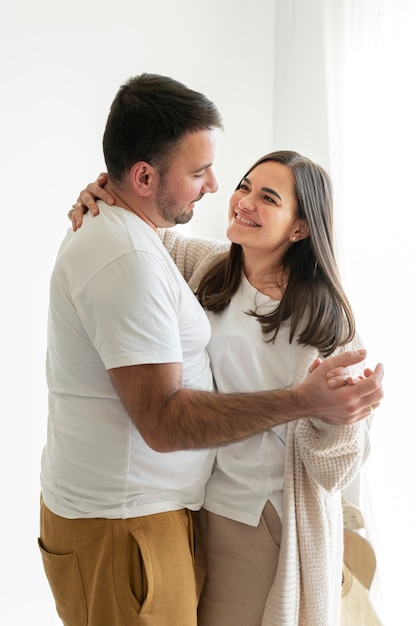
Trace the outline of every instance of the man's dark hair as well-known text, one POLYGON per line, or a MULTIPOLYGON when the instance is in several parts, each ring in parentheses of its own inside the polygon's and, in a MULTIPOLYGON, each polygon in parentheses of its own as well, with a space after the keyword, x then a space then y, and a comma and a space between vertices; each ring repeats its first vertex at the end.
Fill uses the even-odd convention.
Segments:
POLYGON ((120 182, 135 163, 145 161, 159 170, 162 176, 167 171, 170 159, 177 145, 187 133, 218 128, 223 129, 221 116, 216 106, 201 93, 191 90, 183 84, 169 77, 151 74, 142 74, 130 79, 121 86, 111 106, 103 138, 104 156, 109 177, 113 182, 120 182))

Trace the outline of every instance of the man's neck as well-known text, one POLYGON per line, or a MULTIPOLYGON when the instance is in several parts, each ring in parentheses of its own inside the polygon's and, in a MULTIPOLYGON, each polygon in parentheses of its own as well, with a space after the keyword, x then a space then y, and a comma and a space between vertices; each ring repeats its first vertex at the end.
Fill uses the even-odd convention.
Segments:
POLYGON ((134 213, 137 217, 141 219, 156 231, 157 227, 153 221, 148 216, 144 210, 140 206, 138 202, 138 197, 132 195, 129 191, 124 189, 120 186, 116 185, 110 181, 108 181, 104 188, 115 198, 115 205, 128 211, 134 213))

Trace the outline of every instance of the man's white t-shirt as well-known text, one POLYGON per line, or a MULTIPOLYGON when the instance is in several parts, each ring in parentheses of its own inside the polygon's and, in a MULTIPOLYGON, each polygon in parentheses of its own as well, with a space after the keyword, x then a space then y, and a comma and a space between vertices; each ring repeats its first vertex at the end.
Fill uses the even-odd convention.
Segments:
POLYGON ((42 457, 41 486, 45 505, 58 515, 69 518, 127 518, 183 508, 199 509, 203 501, 205 484, 211 472, 215 451, 209 450, 157 453, 148 447, 126 412, 110 380, 107 369, 138 364, 183 362, 183 386, 211 390, 212 380, 206 348, 210 335, 210 327, 206 316, 163 246, 157 233, 133 213, 100 202, 100 215, 96 218, 86 215, 81 229, 74 234, 70 229, 59 251, 51 279, 48 329, 47 378, 49 390, 49 410, 47 440, 42 457))
MULTIPOLYGON (((281 327, 274 343, 266 342, 257 318, 245 313, 255 310, 264 314, 276 309, 277 302, 257 291, 243 275, 241 285, 228 306, 220 313, 208 313, 212 335, 208 348, 212 370, 217 389, 222 393, 264 391, 284 388, 292 385, 299 345, 294 341, 289 345, 289 328, 287 324, 281 327)), ((286 432, 288 426, 284 424, 239 442, 223 446, 218 449, 213 473, 207 485, 204 508, 214 513, 255 527, 259 522, 262 511, 267 501, 271 501, 282 518, 286 432)))

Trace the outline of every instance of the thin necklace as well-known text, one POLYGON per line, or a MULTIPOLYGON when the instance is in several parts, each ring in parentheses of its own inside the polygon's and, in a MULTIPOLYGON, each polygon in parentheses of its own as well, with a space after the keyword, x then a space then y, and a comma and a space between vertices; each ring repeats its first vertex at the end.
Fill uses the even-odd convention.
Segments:
POLYGON ((283 295, 285 289, 287 285, 289 277, 287 272, 281 272, 280 282, 277 278, 277 272, 276 274, 276 278, 274 282, 262 284, 256 287, 261 293, 264 293, 271 290, 279 289, 282 295, 283 295))

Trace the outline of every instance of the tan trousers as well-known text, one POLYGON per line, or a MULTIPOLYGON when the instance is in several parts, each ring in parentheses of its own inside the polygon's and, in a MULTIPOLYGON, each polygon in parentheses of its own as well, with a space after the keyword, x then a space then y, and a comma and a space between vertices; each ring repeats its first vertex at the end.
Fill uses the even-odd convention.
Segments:
POLYGON ((45 571, 56 603, 57 611, 65 626, 196 626, 196 595, 193 556, 193 529, 189 511, 182 510, 123 520, 99 519, 66 519, 53 514, 41 501, 41 527, 39 543, 45 571))
POLYGON ((262 617, 267 597, 275 577, 280 549, 281 533, 281 522, 273 506, 268 502, 265 507, 258 527, 253 527, 201 510, 198 514, 197 524, 200 532, 196 534, 198 541, 196 545, 197 572, 200 581, 203 567, 201 549, 204 553, 206 573, 198 608, 198 626, 261 626, 262 617))

